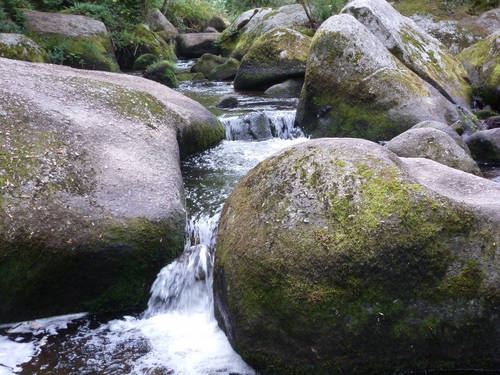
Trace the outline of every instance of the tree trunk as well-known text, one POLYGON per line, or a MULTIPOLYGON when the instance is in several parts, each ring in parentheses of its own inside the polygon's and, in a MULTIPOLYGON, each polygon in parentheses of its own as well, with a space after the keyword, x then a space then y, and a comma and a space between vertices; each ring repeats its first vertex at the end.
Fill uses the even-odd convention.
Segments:
POLYGON ((308 0, 299 0, 300 3, 304 9, 305 12, 310 22, 311 26, 313 29, 317 29, 317 26, 311 11, 311 9, 309 5, 308 0))

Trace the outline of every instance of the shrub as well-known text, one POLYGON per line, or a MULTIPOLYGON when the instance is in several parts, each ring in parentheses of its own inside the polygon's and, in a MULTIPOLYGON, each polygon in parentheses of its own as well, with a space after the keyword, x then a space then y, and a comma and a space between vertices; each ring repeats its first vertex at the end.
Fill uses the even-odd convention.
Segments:
POLYGON ((181 31, 193 31, 197 32, 201 31, 207 22, 215 15, 220 14, 220 9, 218 9, 211 3, 205 0, 172 0, 166 14, 167 18, 181 31))

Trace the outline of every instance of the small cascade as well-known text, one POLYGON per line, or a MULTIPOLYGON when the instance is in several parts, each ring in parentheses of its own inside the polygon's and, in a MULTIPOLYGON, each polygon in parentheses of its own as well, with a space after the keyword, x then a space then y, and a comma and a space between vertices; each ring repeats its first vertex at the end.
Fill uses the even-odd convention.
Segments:
POLYGON ((296 110, 277 110, 275 111, 264 111, 251 113, 244 116, 222 116, 219 118, 226 130, 226 140, 236 140, 259 141, 272 138, 288 139, 292 139, 305 136, 300 128, 294 126, 296 110))
POLYGON ((158 275, 151 289, 151 296, 144 317, 147 319, 159 314, 175 311, 193 312, 197 311, 213 314, 212 287, 212 272, 214 258, 213 254, 218 220, 220 215, 209 217, 203 216, 196 221, 192 219, 188 222, 186 230, 187 238, 184 253, 176 260, 163 268, 158 275))

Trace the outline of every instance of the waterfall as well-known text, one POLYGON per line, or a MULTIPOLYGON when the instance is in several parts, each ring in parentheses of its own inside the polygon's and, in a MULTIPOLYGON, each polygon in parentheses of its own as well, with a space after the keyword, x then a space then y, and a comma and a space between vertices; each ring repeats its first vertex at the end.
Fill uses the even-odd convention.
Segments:
POLYGON ((186 245, 183 254, 173 262, 166 266, 161 270, 151 288, 151 296, 144 317, 147 319, 159 314, 174 311, 182 311, 186 312, 197 311, 213 314, 213 295, 212 291, 214 252, 217 225, 220 213, 211 217, 203 216, 197 220, 191 219, 186 226, 186 245))
POLYGON ((263 111, 251 113, 244 116, 239 115, 223 116, 219 118, 222 123, 225 127, 226 133, 226 140, 263 140, 272 138, 291 139, 305 136, 299 128, 294 126, 296 110, 276 110, 274 111, 263 111))

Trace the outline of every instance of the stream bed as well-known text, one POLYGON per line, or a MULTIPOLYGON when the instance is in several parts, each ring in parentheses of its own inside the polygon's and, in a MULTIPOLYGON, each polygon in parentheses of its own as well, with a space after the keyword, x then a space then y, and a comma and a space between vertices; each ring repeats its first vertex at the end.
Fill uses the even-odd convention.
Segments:
MULTIPOLYGON (((235 94, 232 84, 227 82, 182 82, 178 90, 203 104, 219 118, 226 128, 227 138, 217 147, 182 161, 188 216, 186 227, 186 244, 184 253, 176 260, 162 269, 151 288, 151 297, 146 311, 141 314, 116 317, 96 316, 83 313, 10 324, 0 325, 0 375, 22 374, 27 375, 109 375, 113 374, 188 375, 229 374, 249 375, 255 373, 231 347, 224 333, 220 330, 214 317, 212 291, 212 272, 217 224, 223 204, 240 179, 262 160, 287 147, 307 140, 299 130, 293 128, 297 99, 273 99, 252 95, 235 94), (223 110, 215 107, 217 102, 223 95, 237 95, 240 105, 234 109, 223 110)), ((192 61, 179 61, 178 70, 188 70, 192 61)))

